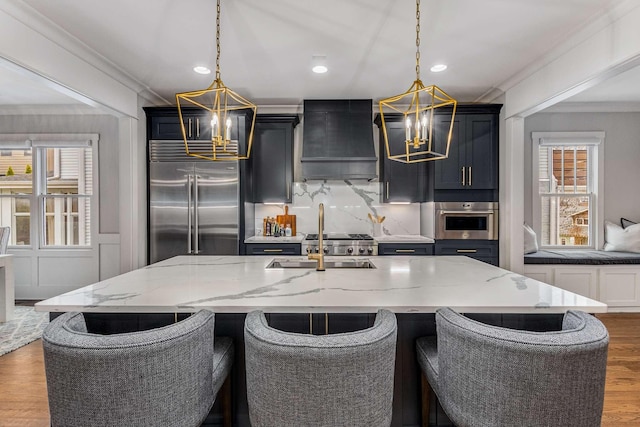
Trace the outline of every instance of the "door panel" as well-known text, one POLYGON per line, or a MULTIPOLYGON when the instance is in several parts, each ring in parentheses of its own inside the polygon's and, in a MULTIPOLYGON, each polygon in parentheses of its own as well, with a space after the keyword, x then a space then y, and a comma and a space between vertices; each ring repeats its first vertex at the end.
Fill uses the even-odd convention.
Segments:
MULTIPOLYGON (((434 161, 435 176, 434 181, 435 189, 461 189, 466 187, 466 170, 461 170, 465 166, 465 147, 460 145, 464 143, 465 139, 464 135, 465 129, 462 128, 464 121, 460 116, 455 116, 453 131, 448 158, 434 161)), ((436 146, 440 145, 442 141, 446 141, 451 123, 450 116, 435 116, 434 139, 436 146)))
POLYGON ((149 167, 150 181, 149 195, 150 217, 150 233, 149 237, 150 245, 150 262, 154 263, 174 256, 189 254, 188 237, 189 232, 188 223, 189 210, 188 205, 188 196, 189 176, 193 175, 193 162, 168 162, 166 163, 151 163, 149 167))
POLYGON ((467 116, 466 126, 467 138, 466 166, 472 168, 467 170, 467 184, 474 189, 492 189, 497 188, 497 156, 495 152, 495 144, 492 142, 497 139, 495 133, 495 125, 494 116, 490 114, 484 115, 471 115, 467 116))
POLYGON ((195 232, 197 236, 197 253, 204 255, 235 255, 239 254, 238 239, 238 226, 239 222, 238 201, 238 162, 219 162, 215 163, 195 163, 195 173, 197 185, 197 204, 194 198, 195 213, 197 217, 194 221, 195 232))

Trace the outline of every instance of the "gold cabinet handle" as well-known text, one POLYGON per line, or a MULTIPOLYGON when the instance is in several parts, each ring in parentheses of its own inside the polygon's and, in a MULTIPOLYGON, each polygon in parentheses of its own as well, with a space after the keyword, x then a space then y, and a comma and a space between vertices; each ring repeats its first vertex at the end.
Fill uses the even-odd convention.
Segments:
POLYGON ((456 253, 477 253, 477 250, 475 249, 457 249, 456 253))
POLYGON ((466 179, 465 174, 465 167, 463 167, 461 168, 462 182, 462 186, 465 186, 466 184, 465 177, 466 179))
POLYGON ((468 170, 469 174, 468 183, 469 186, 472 186, 472 167, 470 166, 469 165, 468 170))
POLYGON ((263 252, 281 252, 284 250, 282 249, 263 249, 263 252))
POLYGON ((290 195, 291 193, 291 184, 289 181, 287 184, 287 193, 286 197, 288 201, 291 197, 290 195))
POLYGON ((190 139, 192 136, 192 120, 190 117, 188 120, 188 135, 190 139))
POLYGON ((389 183, 387 180, 386 185, 386 198, 388 201, 389 197, 389 183))
POLYGON ((199 118, 196 118, 196 136, 199 140, 200 135, 199 128, 200 126, 199 122, 199 118))
POLYGON ((413 249, 396 249, 395 252, 398 253, 415 253, 415 250, 413 249))

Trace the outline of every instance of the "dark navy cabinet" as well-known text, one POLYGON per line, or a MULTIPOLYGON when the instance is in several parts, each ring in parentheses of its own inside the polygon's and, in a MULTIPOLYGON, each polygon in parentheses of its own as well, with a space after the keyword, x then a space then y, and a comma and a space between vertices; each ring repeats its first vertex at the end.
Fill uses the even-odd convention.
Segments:
POLYGON ((249 243, 245 244, 246 254, 249 255, 301 255, 301 243, 275 243, 249 243))
MULTIPOLYGON (((376 115, 374 122, 379 126, 379 144, 380 178, 382 185, 382 203, 397 202, 423 202, 433 200, 430 190, 431 186, 428 175, 430 162, 407 164, 388 159, 386 145, 380 115, 376 115)), ((405 131, 402 114, 385 114, 385 121, 389 143, 392 154, 396 154, 404 151, 405 137, 405 131)))
MULTIPOLYGON (((498 131, 500 104, 480 104, 478 105, 462 105, 458 107, 454 120, 452 139, 448 158, 434 162, 434 200, 439 201, 496 201, 498 196, 499 138, 498 131)), ((451 124, 451 117, 447 115, 435 115, 434 139, 441 140, 447 137, 451 124)))
MULTIPOLYGON (((183 138, 180 122, 180 118, 177 113, 177 109, 165 110, 159 108, 154 110, 154 114, 150 119, 150 128, 148 132, 149 139, 156 140, 178 140, 183 138)), ((211 118, 206 116, 206 112, 201 109, 183 109, 183 122, 188 140, 210 140, 211 136, 211 118)))
POLYGON ((293 148, 294 128, 299 122, 299 117, 295 115, 257 115, 251 157, 250 157, 253 185, 253 202, 258 203, 288 203, 292 202, 293 182, 293 148))
POLYGON ((435 255, 444 255, 467 256, 497 266, 499 265, 499 244, 497 240, 458 240, 452 239, 450 240, 437 240, 435 244, 435 255))
POLYGON ((430 243, 378 243, 378 255, 434 255, 434 244, 430 243))

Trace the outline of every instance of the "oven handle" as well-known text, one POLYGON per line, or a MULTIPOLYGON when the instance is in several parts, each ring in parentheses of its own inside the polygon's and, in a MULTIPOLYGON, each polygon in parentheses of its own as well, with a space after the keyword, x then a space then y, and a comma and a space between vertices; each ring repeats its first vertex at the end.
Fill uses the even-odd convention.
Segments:
POLYGON ((466 214, 464 215, 471 214, 486 214, 493 215, 496 213, 493 211, 439 211, 440 215, 459 214, 466 214))

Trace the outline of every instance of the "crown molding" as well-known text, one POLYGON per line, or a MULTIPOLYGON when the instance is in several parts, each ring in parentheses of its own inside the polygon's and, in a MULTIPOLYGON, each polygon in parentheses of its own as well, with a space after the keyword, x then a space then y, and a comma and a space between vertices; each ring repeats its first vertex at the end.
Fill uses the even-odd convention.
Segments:
POLYGON ((501 92, 506 92, 513 87, 550 64, 610 25, 640 6, 640 3, 634 0, 627 0, 610 9, 606 10, 594 17, 588 22, 572 33, 564 40, 541 56, 532 61, 520 71, 496 86, 501 92))
POLYGON ((538 113, 626 113, 640 113, 640 102, 560 102, 538 113))
POLYGON ((100 70, 112 78, 135 92, 143 98, 153 104, 169 104, 172 103, 161 96, 113 62, 91 48, 79 39, 75 37, 58 25, 21 0, 0 0, 0 9, 33 30, 95 68, 100 70))

